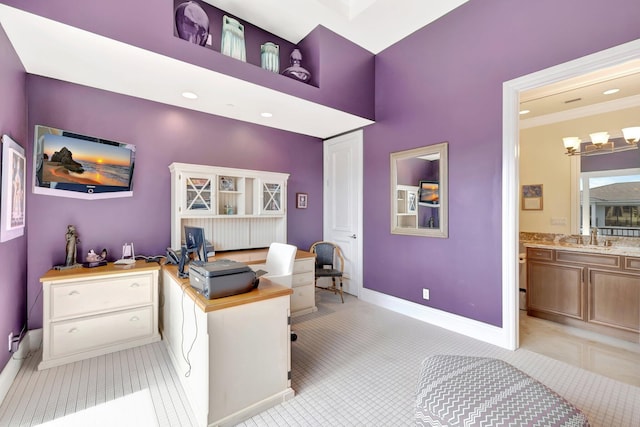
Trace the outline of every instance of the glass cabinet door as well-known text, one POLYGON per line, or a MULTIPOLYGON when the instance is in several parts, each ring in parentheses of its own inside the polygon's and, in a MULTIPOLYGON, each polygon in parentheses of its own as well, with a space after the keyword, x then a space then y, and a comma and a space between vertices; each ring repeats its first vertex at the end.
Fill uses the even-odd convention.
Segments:
POLYGON ((202 213, 213 212, 214 202, 214 194, 212 184, 212 176, 207 176, 183 175, 183 180, 184 202, 182 208, 183 213, 187 213, 191 212, 196 213, 202 213))
POLYGON ((283 183, 279 182, 262 182, 261 189, 261 214, 284 214, 283 186, 283 183))

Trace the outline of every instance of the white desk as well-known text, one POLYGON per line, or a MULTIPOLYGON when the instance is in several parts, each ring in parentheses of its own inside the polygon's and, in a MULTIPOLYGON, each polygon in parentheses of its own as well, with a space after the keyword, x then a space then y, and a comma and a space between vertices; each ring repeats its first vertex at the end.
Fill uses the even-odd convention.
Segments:
POLYGON ((263 277, 258 288, 247 293, 228 297, 210 300, 205 299, 191 288, 187 279, 178 279, 176 266, 164 266, 161 287, 161 330, 172 361, 200 426, 234 425, 250 417, 292 397, 294 393, 290 386, 290 351, 289 300, 293 289, 273 284, 263 277))

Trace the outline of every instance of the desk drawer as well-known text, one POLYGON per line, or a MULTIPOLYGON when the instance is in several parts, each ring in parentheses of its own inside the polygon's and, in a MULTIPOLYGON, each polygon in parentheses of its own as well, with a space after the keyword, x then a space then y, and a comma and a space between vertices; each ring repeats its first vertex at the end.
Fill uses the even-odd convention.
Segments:
POLYGON ((310 272, 306 273, 294 274, 292 277, 292 287, 297 287, 312 284, 314 284, 314 272, 310 272))
POLYGON ((293 275, 300 273, 311 272, 315 272, 315 258, 306 258, 304 259, 295 260, 293 270, 293 275))
POLYGON ((68 284, 56 284, 51 287, 50 307, 52 320, 96 313, 153 303, 153 285, 152 274, 139 274, 130 276, 106 279, 75 282, 68 284))
POLYGON ((50 324, 51 332, 51 356, 56 357, 67 355, 147 336, 151 336, 153 332, 153 306, 148 306, 131 310, 121 311, 104 315, 54 323, 50 324))

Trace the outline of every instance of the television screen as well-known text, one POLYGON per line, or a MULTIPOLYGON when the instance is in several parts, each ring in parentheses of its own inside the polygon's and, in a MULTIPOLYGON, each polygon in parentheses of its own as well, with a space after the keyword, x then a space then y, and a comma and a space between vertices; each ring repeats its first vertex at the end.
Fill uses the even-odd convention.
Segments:
POLYGON ((132 181, 135 159, 135 145, 126 144, 78 134, 50 127, 37 125, 35 129, 34 169, 35 173, 33 190, 35 194, 60 195, 58 196, 89 199, 123 197, 132 197, 132 181))
POLYGON ((424 205, 433 206, 439 206, 439 183, 436 181, 420 181, 419 186, 419 203, 424 205))

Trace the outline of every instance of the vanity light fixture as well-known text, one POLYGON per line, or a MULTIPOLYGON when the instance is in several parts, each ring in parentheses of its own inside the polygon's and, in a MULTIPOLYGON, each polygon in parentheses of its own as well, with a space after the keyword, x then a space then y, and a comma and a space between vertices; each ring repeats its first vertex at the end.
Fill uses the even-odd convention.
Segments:
POLYGON ((627 144, 622 146, 616 146, 614 142, 609 140, 609 132, 598 132, 590 134, 591 142, 583 147, 583 151, 579 151, 582 140, 577 137, 567 137, 563 138, 563 144, 566 150, 566 154, 570 156, 578 155, 579 156, 586 156, 603 154, 638 149, 638 141, 640 141, 640 126, 636 127, 622 128, 624 138, 627 144))
POLYGON ((614 94, 620 91, 621 90, 617 88, 613 88, 608 90, 607 90, 602 93, 605 95, 609 95, 614 94))
POLYGON ((184 98, 191 99, 193 100, 198 98, 198 95, 194 93, 189 91, 186 91, 182 93, 182 95, 184 98))

